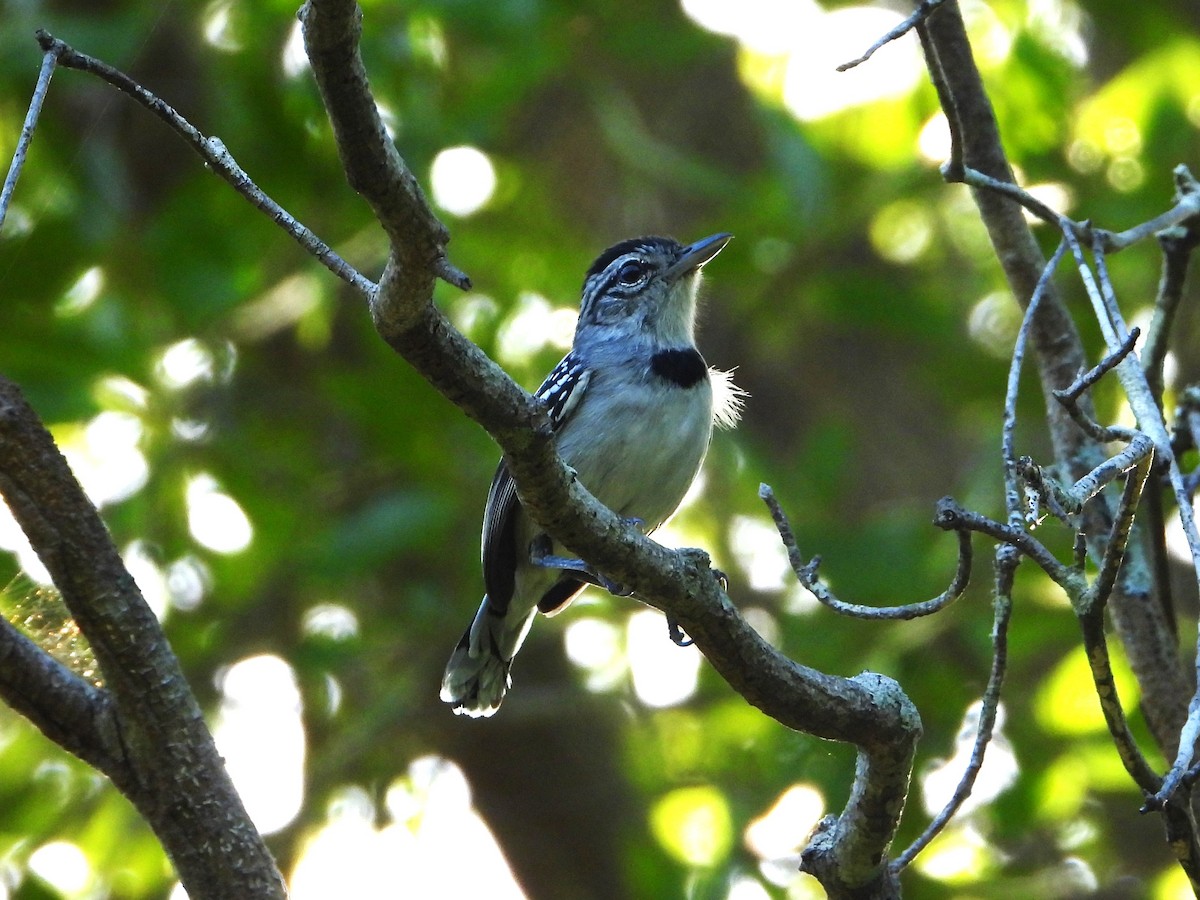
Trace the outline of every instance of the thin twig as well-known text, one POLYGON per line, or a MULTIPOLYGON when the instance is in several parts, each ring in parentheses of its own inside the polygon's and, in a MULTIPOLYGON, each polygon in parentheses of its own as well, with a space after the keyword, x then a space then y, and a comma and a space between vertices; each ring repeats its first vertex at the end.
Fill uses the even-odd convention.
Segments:
POLYGON ((160 119, 198 153, 209 167, 255 207, 265 214, 332 273, 353 287, 364 297, 372 296, 376 286, 259 188, 239 165, 219 138, 205 136, 171 106, 124 73, 99 60, 76 51, 66 43, 39 29, 37 35, 40 46, 63 66, 93 74, 132 98, 160 119))
MULTIPOLYGON (((1115 367, 1139 428, 1153 442, 1154 448, 1166 464, 1169 480, 1178 505, 1178 513, 1196 577, 1200 581, 1200 534, 1184 480, 1159 408, 1141 366, 1131 356, 1115 367)), ((1067 228, 1063 234, 1071 245, 1083 281, 1109 347, 1114 350, 1123 341, 1126 328, 1114 296, 1106 268, 1104 242, 1098 237, 1092 242, 1097 271, 1094 279, 1083 257, 1082 249, 1075 237, 1067 228)), ((1157 794, 1148 803, 1149 808, 1162 809, 1194 760, 1196 742, 1200 737, 1200 677, 1189 704, 1187 718, 1180 733, 1177 755, 1157 794)), ((1200 634, 1198 634, 1194 666, 1200 676, 1200 634)))
POLYGON ((1138 786, 1147 794, 1153 794, 1161 788, 1162 781, 1146 761, 1129 729, 1113 673, 1104 626, 1103 610, 1098 607, 1079 615, 1085 651, 1095 690, 1108 730, 1126 771, 1138 786))
POLYGON ((1185 165, 1178 165, 1174 171, 1178 191, 1176 204, 1172 208, 1152 219, 1119 233, 1104 232, 1104 251, 1111 253, 1116 252, 1132 244, 1200 215, 1200 186, 1185 165))
POLYGON ((824 605, 840 614, 862 619, 903 620, 918 618, 935 613, 947 607, 961 596, 969 582, 973 556, 970 535, 966 529, 956 529, 959 544, 956 570, 948 589, 933 599, 898 606, 878 607, 848 603, 835 597, 830 590, 817 579, 817 568, 820 561, 819 556, 805 564, 799 550, 789 522, 771 487, 761 483, 758 494, 768 507, 786 550, 793 569, 800 583, 824 605))
POLYGON ((946 119, 950 138, 950 158, 944 165, 942 171, 947 180, 955 182, 960 181, 963 168, 964 143, 962 139, 963 134, 956 100, 945 79, 936 43, 931 39, 927 21, 923 20, 916 25, 917 35, 927 62, 927 68, 946 119))
POLYGON ((1024 519, 1015 452, 1016 407, 1019 391, 1020 374, 1024 359, 1029 332, 1042 298, 1066 249, 1065 240, 1061 242, 1044 268, 1024 313, 1023 319, 1014 344, 1006 388, 1004 407, 1001 452, 1005 483, 1006 509, 1010 526, 1021 527, 1024 519))
POLYGON ((47 51, 44 55, 36 84, 11 164, 0 194, 0 230, 2 230, 16 185, 22 171, 25 161, 56 64, 57 59, 54 53, 47 51))
POLYGON ((1200 242, 1200 219, 1193 219, 1158 233, 1157 238, 1163 253, 1163 265, 1153 314, 1142 353, 1142 364, 1161 409, 1163 386, 1163 366, 1168 348, 1168 339, 1176 312, 1182 300, 1187 272, 1192 252, 1200 242))
POLYGON ((861 56, 855 59, 837 66, 836 71, 845 72, 867 61, 878 50, 887 44, 900 38, 923 22, 938 8, 944 4, 945 0, 922 0, 914 13, 878 40, 861 56))
POLYGON ((992 634, 993 652, 988 682, 981 702, 979 720, 970 758, 962 776, 951 798, 920 835, 891 864, 892 872, 901 872, 940 833, 970 795, 985 758, 986 749, 992 739, 1007 662, 1008 630, 1013 609, 1012 590, 1015 573, 1022 557, 1012 545, 1002 545, 996 548, 995 565, 994 611, 992 634))
POLYGON ((1096 579, 1086 593, 1084 600, 1085 612, 1090 612, 1093 606, 1101 615, 1116 582, 1117 575, 1123 560, 1133 525, 1134 519, 1145 483, 1153 462, 1153 447, 1148 447, 1145 455, 1127 472, 1126 482, 1096 579))
POLYGON ((1147 436, 1139 432, 1134 432, 1127 447, 1119 453, 1102 463, 1077 481, 1067 492, 1080 508, 1097 494, 1108 484, 1135 465, 1153 457, 1154 445, 1147 436))
MULTIPOLYGON (((1162 411, 1165 386, 1164 366, 1175 316, 1183 297, 1188 268, 1193 251, 1200 242, 1200 218, 1193 218, 1156 234, 1162 252, 1162 269, 1153 313, 1141 354, 1143 370, 1158 407, 1162 411)), ((1166 514, 1161 490, 1156 483, 1145 495, 1145 507, 1139 529, 1144 536, 1154 578, 1155 594, 1173 633, 1177 635, 1174 594, 1165 537, 1166 514)), ((1182 166, 1176 170, 1177 197, 1195 191, 1196 185, 1189 172, 1182 166)), ((1185 489, 1190 497, 1194 492, 1194 483, 1185 478, 1185 489)), ((1177 416, 1176 429, 1181 424, 1177 416)))
POLYGON ((1093 228, 1089 223, 1073 220, 1059 213, 1014 183, 994 178, 972 168, 963 166, 958 170, 947 164, 942 171, 947 181, 964 183, 972 187, 995 191, 1014 200, 1038 218, 1072 233, 1079 241, 1097 242, 1106 253, 1115 253, 1137 242, 1200 214, 1200 193, 1187 193, 1172 208, 1152 219, 1124 231, 1115 233, 1093 228))
POLYGON ((971 187, 989 190, 1011 198, 1039 219, 1060 227, 1068 228, 1074 233, 1082 232, 1090 235, 1090 227, 1067 218, 1014 183, 991 177, 975 169, 963 166, 959 177, 953 177, 953 173, 944 169, 943 174, 948 181, 960 181, 971 187))
POLYGON ((1082 393, 1095 385, 1106 374, 1120 363, 1132 352, 1141 333, 1139 327, 1134 327, 1130 331, 1123 343, 1114 351, 1108 354, 1096 366, 1079 376, 1068 388, 1052 391, 1055 398, 1064 403, 1074 403, 1082 393))
POLYGON ((1003 524, 981 514, 966 510, 949 497, 944 497, 937 504, 936 526, 945 529, 965 529, 986 534, 1001 542, 1013 545, 1043 569, 1050 578, 1066 590, 1069 596, 1079 596, 1085 588, 1079 573, 1059 562, 1052 553, 1031 534, 1023 529, 1003 524))

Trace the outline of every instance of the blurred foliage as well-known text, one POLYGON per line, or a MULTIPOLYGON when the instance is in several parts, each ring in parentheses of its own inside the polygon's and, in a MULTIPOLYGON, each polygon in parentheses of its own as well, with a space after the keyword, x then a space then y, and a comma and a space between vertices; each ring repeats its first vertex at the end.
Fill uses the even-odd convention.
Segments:
MULTIPOLYGON (((701 665, 697 690, 683 704, 658 710, 639 700, 623 650, 631 603, 597 596, 533 630, 502 712, 484 723, 458 720, 436 699, 442 665, 479 600, 478 525, 496 447, 377 340, 362 306, 138 107, 86 75, 58 71, 0 248, 0 371, 19 382, 61 441, 130 557, 214 723, 237 713, 227 676, 238 661, 270 653, 295 673, 306 740, 300 812, 269 838, 284 870, 291 873, 333 820, 359 814, 365 836, 428 827, 437 778, 422 760, 452 760, 529 897, 819 897, 791 857, 817 814, 839 810, 852 777, 853 751, 793 734, 758 715, 701 665), (585 666, 568 660, 563 637, 585 619, 594 638, 573 660, 613 651, 585 666)), ((483 150, 496 170, 495 193, 479 212, 447 219, 453 259, 475 279, 470 296, 440 285, 437 298, 459 325, 530 388, 563 352, 557 309, 573 307, 584 268, 604 245, 636 233, 667 232, 687 240, 724 229, 739 237, 709 270, 701 346, 752 393, 741 428, 714 439, 703 495, 672 524, 675 536, 707 546, 731 577, 733 597, 788 655, 844 676, 871 668, 898 678, 919 706, 927 729, 900 844, 926 823, 922 779, 955 753, 955 734, 987 678, 991 613, 986 546, 968 595, 944 615, 912 623, 857 623, 812 608, 783 578, 755 485, 769 481, 791 514, 803 550, 824 556, 823 574, 844 599, 894 604, 940 593, 953 568, 954 543, 929 525, 933 502, 944 493, 993 513, 1000 509, 999 428, 1005 369, 1018 317, 966 193, 939 180, 944 129, 912 39, 886 47, 858 71, 837 77, 830 66, 856 56, 899 17, 846 5, 754 4, 540 0, 368 0, 362 51, 399 150, 426 185, 437 153, 464 144, 483 150), (838 77, 868 86, 847 106, 838 77)), ((1171 168, 1200 162, 1200 14, 1191 0, 1084 6, 1064 0, 969 3, 965 11, 1010 153, 1023 178, 1069 214, 1121 229, 1158 213, 1171 198, 1171 168)), ((313 83, 295 57, 295 2, 7 0, 0 8, 0 151, 10 156, 40 59, 31 32, 39 26, 129 72, 226 145, 260 186, 372 277, 387 249, 362 203, 345 184, 313 83)), ((1012 633, 1003 746, 1012 762, 993 799, 961 819, 906 876, 908 897, 1064 896, 1100 887, 1111 896, 1182 896, 1182 882, 1106 739, 1079 660, 1077 627, 1065 602, 1034 572, 1022 570, 1012 633)), ((102 779, 0 710, 0 897, 166 897, 174 881, 152 835, 102 779)), ((448 896, 482 852, 478 830, 461 830, 437 884, 422 894, 397 857, 377 895, 448 896)), ((1114 283, 1133 319, 1153 302, 1158 250, 1148 244, 1112 260, 1114 283)), ((1194 290, 1180 316, 1174 383, 1200 375, 1194 290)), ((1020 450, 1046 453, 1033 378, 1023 397, 1020 450)))

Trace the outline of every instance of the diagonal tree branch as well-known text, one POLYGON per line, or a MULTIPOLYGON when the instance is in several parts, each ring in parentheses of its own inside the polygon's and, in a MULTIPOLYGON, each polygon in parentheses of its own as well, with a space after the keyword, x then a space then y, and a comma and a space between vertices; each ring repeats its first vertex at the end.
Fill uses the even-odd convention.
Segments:
POLYGON ((438 390, 483 427, 500 443, 526 509, 537 523, 566 546, 679 623, 726 681, 751 703, 790 728, 855 744, 859 749, 858 777, 843 815, 826 821, 804 861, 833 893, 891 884, 885 858, 906 796, 920 722, 914 706, 892 680, 871 674, 848 679, 818 673, 781 656, 745 622, 724 592, 702 551, 670 551, 640 534, 591 497, 557 456, 544 410, 481 351, 462 336, 430 301, 435 278, 444 276, 446 231, 431 213, 418 184, 384 133, 358 52, 361 12, 352 0, 308 0, 300 14, 306 47, 351 183, 370 204, 392 241, 391 259, 370 304, 380 335, 438 390))
POLYGON ((91 716, 93 723, 73 732, 63 745, 99 766, 150 822, 175 865, 182 883, 194 897, 284 897, 281 877, 236 794, 199 709, 158 622, 123 563, 97 511, 83 493, 52 438, 14 384, 0 376, 0 493, 51 575, 70 612, 90 644, 104 677, 106 691, 85 690, 9 635, 4 642, 10 659, 32 667, 6 674, 6 696, 22 691, 32 718, 53 738, 91 716), (69 718, 57 718, 44 708, 52 699, 68 703, 69 718), (225 851, 233 842, 240 850, 233 862, 225 851))

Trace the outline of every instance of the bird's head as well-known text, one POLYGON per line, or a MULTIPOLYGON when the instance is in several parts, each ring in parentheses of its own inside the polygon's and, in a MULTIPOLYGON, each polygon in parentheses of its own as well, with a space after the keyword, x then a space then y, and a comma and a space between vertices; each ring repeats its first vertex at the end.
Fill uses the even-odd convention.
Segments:
POLYGON ((635 340, 642 338, 664 347, 688 347, 693 346, 697 290, 701 268, 719 252, 733 236, 728 233, 719 233, 687 245, 666 237, 648 236, 623 241, 605 250, 594 262, 585 275, 576 340, 587 330, 596 333, 607 332, 614 339, 635 340))

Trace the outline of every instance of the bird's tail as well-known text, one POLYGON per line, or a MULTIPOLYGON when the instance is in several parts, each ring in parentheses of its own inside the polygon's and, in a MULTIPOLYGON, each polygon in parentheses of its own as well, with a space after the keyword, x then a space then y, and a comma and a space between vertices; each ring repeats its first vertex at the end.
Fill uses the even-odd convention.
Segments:
POLYGON ((442 700, 451 704, 455 713, 476 717, 488 717, 496 712, 511 683, 510 672, 512 660, 528 632, 536 609, 531 610, 522 618, 511 609, 505 614, 494 610, 485 596, 472 624, 466 631, 452 654, 445 671, 440 694, 442 700))

